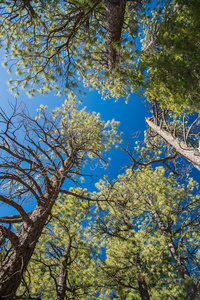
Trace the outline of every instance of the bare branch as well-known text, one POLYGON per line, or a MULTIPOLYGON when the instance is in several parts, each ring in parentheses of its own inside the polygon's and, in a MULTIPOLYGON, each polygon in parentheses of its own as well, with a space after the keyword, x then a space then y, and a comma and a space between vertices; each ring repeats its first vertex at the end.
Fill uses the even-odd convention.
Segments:
POLYGON ((2 234, 5 238, 8 238, 10 242, 11 242, 14 247, 16 251, 17 254, 19 251, 19 237, 13 232, 9 229, 2 225, 0 225, 0 229, 2 234))
MULTIPOLYGON (((31 220, 30 220, 28 215, 22 207, 22 206, 2 195, 0 195, 0 200, 7 204, 8 204, 15 208, 20 213, 21 217, 22 220, 27 223, 27 224, 31 222, 31 220)), ((1 221, 3 219, 1 218, 0 218, 1 221)), ((13 215, 12 218, 13 220, 13 215)))

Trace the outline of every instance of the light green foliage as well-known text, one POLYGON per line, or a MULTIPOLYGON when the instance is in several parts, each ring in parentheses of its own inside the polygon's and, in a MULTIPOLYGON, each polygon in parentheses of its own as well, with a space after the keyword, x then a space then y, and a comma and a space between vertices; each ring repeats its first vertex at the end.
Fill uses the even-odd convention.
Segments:
MULTIPOLYGON (((96 294, 98 290, 97 285, 97 279, 96 250, 98 250, 97 244, 92 243, 91 237, 87 232, 87 227, 90 221, 90 213, 91 207, 88 203, 73 196, 65 196, 59 198, 52 211, 51 220, 44 230, 36 248, 33 256, 28 268, 25 278, 26 286, 23 282, 17 294, 24 292, 34 297, 38 296, 45 300, 50 299, 56 299, 59 278, 62 270, 66 272, 65 289, 65 296, 68 299, 97 299, 96 294)), ((77 194, 87 194, 85 191, 74 189, 73 192, 77 194)))
POLYGON ((118 50, 119 64, 117 68, 111 72, 108 72, 107 59, 107 45, 105 24, 106 20, 106 16, 104 2, 99 0, 84 1, 78 0, 69 2, 52 0, 24 2, 20 0, 16 1, 8 0, 10 1, 3 1, 0 16, 0 33, 2 40, 6 45, 6 54, 4 66, 7 66, 9 71, 15 70, 20 80, 10 80, 12 92, 17 91, 19 86, 27 90, 30 97, 34 96, 36 92, 45 93, 54 89, 59 94, 67 91, 76 89, 78 85, 77 76, 77 71, 84 80, 86 86, 97 88, 104 98, 111 97, 119 98, 121 96, 128 98, 131 91, 138 90, 142 79, 141 67, 137 68, 138 52, 136 40, 138 36, 140 24, 144 18, 145 4, 150 1, 143 1, 142 6, 127 2, 122 37, 122 42, 121 46, 118 50))
MULTIPOLYGON (((185 185, 179 183, 171 174, 167 176, 163 168, 159 167, 154 170, 150 166, 136 171, 129 169, 111 184, 106 178, 97 184, 99 191, 92 194, 80 188, 70 189, 67 196, 60 195, 53 208, 50 219, 40 238, 18 293, 24 297, 40 297, 44 299, 56 299, 60 283, 61 273, 65 274, 64 287, 66 299, 118 299, 123 300, 142 299, 142 292, 147 292, 152 300, 171 300, 192 299, 188 296, 197 292, 200 272, 198 262, 200 254, 199 243, 199 219, 200 199, 196 189, 197 184, 189 177, 185 185), (98 258, 102 246, 106 251, 105 261, 98 258), (99 200, 93 207, 87 197, 99 200)), ((18 93, 20 87, 27 89, 30 97, 34 96, 36 92, 45 93, 55 90, 58 95, 78 88, 79 75, 87 88, 97 88, 104 98, 122 96, 127 100, 131 92, 138 92, 143 87, 145 70, 147 70, 144 94, 178 113, 186 109, 190 112, 199 111, 199 52, 199 0, 180 0, 168 1, 160 8, 155 9, 151 18, 145 6, 136 8, 135 1, 128 1, 125 16, 121 42, 121 47, 116 45, 119 63, 114 70, 108 71, 106 30, 105 25, 106 17, 104 1, 92 0, 59 1, 55 0, 33 1, 9 0, 1 2, 0 27, 0 34, 6 48, 5 66, 10 72, 14 70, 19 77, 17 81, 10 79, 11 90, 18 93), (138 50, 137 41, 139 36, 140 26, 145 21, 142 58, 138 50)), ((88 113, 85 107, 79 110, 76 98, 72 91, 62 106, 55 109, 49 114, 46 106, 40 106, 36 119, 27 118, 23 111, 20 126, 24 126, 23 147, 23 159, 19 160, 17 173, 12 172, 25 182, 24 186, 6 178, 2 185, 2 191, 15 199, 22 201, 31 192, 25 188, 30 182, 30 175, 45 192, 45 175, 43 171, 48 171, 48 179, 59 180, 67 177, 76 183, 85 180, 80 171, 87 164, 103 160, 103 152, 120 143, 122 139, 116 134, 119 123, 114 120, 103 123, 98 113, 88 113), (33 152, 29 151, 29 144, 33 145, 35 157, 41 162, 42 167, 31 169, 35 164, 27 160, 31 170, 24 175, 24 158, 30 158, 33 152), (70 155, 74 164, 67 175, 63 170, 70 155)), ((162 150, 167 148, 166 143, 158 136, 148 137, 145 132, 145 146, 136 146, 139 162, 148 165, 149 160, 160 160, 163 155, 162 150)), ((182 122, 177 115, 169 114, 168 124, 161 125, 172 132, 176 126, 176 136, 183 138, 187 135, 185 130, 180 136, 182 122)), ((12 148, 7 141, 3 140, 2 145, 12 148)), ((9 123, 9 130, 16 123, 9 123)), ((190 145, 196 142, 196 134, 190 145)), ((143 1, 146 5, 150 1, 143 1)))
POLYGON ((188 178, 187 185, 180 185, 173 176, 166 177, 164 169, 160 167, 154 171, 149 167, 134 173, 129 169, 111 184, 106 180, 102 180, 96 185, 100 191, 92 196, 105 201, 99 202, 96 207, 84 200, 78 199, 78 195, 88 197, 92 195, 85 189, 70 189, 70 192, 77 195, 60 196, 53 209, 50 221, 43 232, 28 268, 25 278, 26 286, 23 282, 17 294, 26 293, 33 297, 39 296, 43 299, 55 298, 61 269, 66 271, 65 289, 67 297, 76 297, 76 299, 95 299, 99 297, 105 299, 141 299, 141 291, 139 291, 139 282, 145 282, 151 300, 162 299, 169 300, 188 299, 186 288, 192 283, 197 284, 199 277, 198 263, 199 253, 199 218, 198 213, 200 202, 199 195, 195 196, 196 192, 196 182, 188 178), (106 249, 106 260, 101 261, 98 256, 102 246, 106 249), (187 278, 183 276, 181 266, 182 262, 187 270, 187 278), (70 248, 66 255, 66 247, 70 248))
POLYGON ((199 239, 199 219, 198 212, 200 204, 200 195, 194 196, 196 184, 192 179, 188 179, 187 185, 180 185, 173 176, 166 177, 164 169, 161 166, 154 171, 149 167, 133 173, 132 170, 127 170, 125 174, 119 176, 117 181, 111 184, 107 181, 100 181, 97 186, 101 194, 109 200, 109 204, 101 204, 99 207, 99 212, 103 219, 99 218, 97 225, 98 230, 101 232, 101 239, 103 244, 107 249, 106 254, 107 258, 103 267, 104 273, 104 279, 110 287, 110 294, 114 290, 117 299, 140 299, 138 284, 139 280, 145 280, 150 298, 151 299, 188 299, 186 292, 188 282, 194 282, 194 285, 198 285, 199 274, 198 265, 199 239), (183 274, 182 263, 187 271, 187 281, 183 274))
POLYGON ((136 146, 134 147, 135 155, 137 155, 137 161, 143 163, 148 163, 153 161, 158 160, 161 158, 162 154, 166 152, 167 151, 167 147, 164 141, 161 137, 155 135, 150 138, 149 136, 149 132, 145 131, 144 134, 144 140, 145 141, 141 142, 136 141, 135 144, 136 146))
POLYGON ((143 42, 143 52, 142 65, 148 69, 148 79, 146 93, 153 99, 155 99, 163 105, 179 113, 186 109, 190 112, 199 112, 199 96, 200 92, 199 85, 199 80, 200 50, 199 43, 200 39, 199 30, 199 20, 200 16, 199 11, 200 0, 187 1, 183 0, 175 0, 171 2, 168 0, 165 7, 158 7, 155 11, 150 23, 148 23, 145 31, 145 38, 143 42))
MULTIPOLYGON (((77 232, 84 216, 86 224, 88 220, 86 209, 78 215, 80 205, 71 199, 70 203, 66 205, 66 211, 59 212, 58 222, 55 226, 53 235, 59 235, 55 239, 55 245, 50 243, 53 237, 47 238, 50 229, 47 224, 51 211, 57 200, 61 209, 65 204, 58 201, 59 193, 75 196, 73 190, 69 192, 69 183, 78 186, 84 178, 91 178, 91 174, 81 172, 85 166, 90 167, 94 165, 105 163, 104 152, 108 150, 116 143, 121 141, 117 133, 118 122, 114 120, 105 122, 101 121, 100 114, 87 112, 85 108, 79 110, 76 97, 71 93, 61 107, 56 108, 49 113, 47 106, 41 105, 35 118, 30 117, 24 106, 14 107, 10 118, 1 110, 1 125, 0 139, 1 161, 1 182, 2 194, 0 199, 2 204, 7 204, 17 210, 19 214, 0 218, 1 223, 7 224, 0 226, 1 232, 1 282, 0 294, 7 297, 10 293, 2 291, 2 279, 10 289, 9 280, 13 281, 14 273, 18 278, 18 282, 14 282, 11 288, 14 295, 22 278, 21 270, 25 271, 33 251, 45 225, 47 225, 45 236, 47 244, 40 247, 47 247, 40 259, 44 265, 54 260, 53 249, 57 255, 56 259, 64 264, 60 271, 66 272, 66 267, 68 263, 68 253, 71 248, 71 264, 76 258, 75 246, 67 245, 64 239, 64 245, 56 246, 59 242, 61 232, 58 224, 59 220, 67 231, 67 223, 63 225, 61 217, 70 214, 70 231, 68 235, 68 241, 76 244, 76 238, 80 239, 79 246, 84 248, 87 243, 77 232), (34 209, 26 213, 24 209, 24 203, 33 200, 34 209), (22 222, 20 228, 16 230, 11 224, 22 222), (5 272, 9 273, 5 280, 5 272), (48 246, 52 246, 52 253, 50 250, 48 246), (68 185, 64 186, 66 180, 68 185), (8 256, 8 252, 13 254, 8 256)), ((83 274, 87 273, 87 264, 93 257, 86 250, 86 254, 80 254, 77 264, 86 264, 83 274)), ((61 275, 56 287, 49 292, 49 280, 45 287, 47 292, 54 293, 55 288, 59 291, 60 282, 65 275, 61 275)), ((34 283, 32 293, 38 293, 39 284, 34 283)), ((78 189, 74 192, 80 196, 85 192, 78 189)), ((41 267, 38 279, 40 280, 44 269, 41 267)), ((48 275, 44 273, 43 281, 48 280, 48 275)), ((72 285, 76 286, 77 274, 72 285)), ((74 289, 69 287, 68 291, 75 293, 74 289)), ((90 198, 81 197, 87 202, 90 198)), ((18 297, 23 299, 23 295, 18 297)), ((95 265, 94 261, 90 264, 95 265)), ((90 272, 93 273, 93 267, 90 272)))
MULTIPOLYGON (((64 143, 66 149, 66 143, 69 143, 68 147, 71 147, 75 149, 79 149, 80 159, 87 154, 88 158, 93 158, 97 155, 101 155, 103 151, 108 151, 112 146, 121 142, 121 138, 117 134, 117 128, 120 123, 114 120, 103 122, 100 117, 100 114, 95 112, 90 113, 87 112, 86 107, 79 109, 77 100, 73 93, 70 93, 62 106, 54 109, 51 113, 51 120, 54 125, 50 133, 54 135, 54 140, 51 140, 51 135, 48 137, 50 138, 49 142, 54 142, 58 135, 64 143), (80 150, 87 148, 87 153, 80 150), (70 138, 70 144, 69 141, 69 136, 70 138)), ((46 114, 47 106, 41 105, 38 110, 38 114, 35 120, 46 120, 46 114)), ((47 129, 51 127, 51 123, 47 125, 47 129)))
MULTIPOLYGON (((67 177, 76 181, 81 178, 80 171, 88 164, 97 164, 102 162, 105 158, 103 152, 109 150, 112 146, 121 142, 121 138, 117 134, 117 128, 120 123, 114 120, 103 122, 99 113, 91 112, 87 112, 85 108, 79 109, 76 97, 71 94, 65 101, 62 106, 55 109, 49 112, 47 106, 41 105, 38 110, 36 118, 28 117, 25 110, 20 111, 14 114, 12 120, 13 124, 19 124, 20 132, 20 137, 18 142, 22 142, 23 154, 17 163, 19 167, 17 170, 10 163, 4 167, 7 173, 8 165, 11 174, 17 174, 22 181, 12 180, 8 177, 1 181, 2 190, 10 196, 13 195, 14 199, 18 199, 21 204, 21 193, 24 199, 27 194, 30 202, 30 197, 34 199, 38 192, 35 186, 36 194, 26 188, 27 182, 33 187, 33 177, 41 188, 42 192, 46 190, 45 179, 43 172, 43 167, 47 172, 50 180, 63 176, 65 180, 66 173, 62 174, 63 170, 66 166, 68 157, 73 157, 74 163, 68 167, 72 169, 67 177), (35 162, 35 156, 41 164, 34 166, 31 161, 35 162), (27 175, 24 171, 24 167, 31 171, 27 175), (29 152, 30 146, 34 151, 34 155, 32 158, 32 152, 29 152)), ((15 140, 17 130, 15 125, 10 126, 6 138, 1 138, 1 155, 6 159, 11 151, 17 151, 16 145, 13 142, 13 135, 15 140), (9 146, 10 151, 8 153, 4 150, 9 146)), ((2 133, 4 131, 2 126, 2 133)))

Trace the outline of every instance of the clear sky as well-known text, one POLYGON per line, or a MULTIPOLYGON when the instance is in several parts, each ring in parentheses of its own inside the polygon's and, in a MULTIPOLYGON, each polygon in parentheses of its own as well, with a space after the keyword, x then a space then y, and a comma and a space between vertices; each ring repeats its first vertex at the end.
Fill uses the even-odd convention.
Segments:
MULTIPOLYGON (((141 132, 140 140, 142 140, 144 135, 144 131, 146 127, 145 119, 148 115, 142 100, 133 95, 131 96, 128 104, 126 104, 124 99, 119 99, 117 103, 114 99, 102 100, 100 94, 96 90, 92 91, 87 91, 87 95, 82 97, 83 103, 83 107, 86 106, 89 111, 95 111, 100 113, 102 120, 108 121, 114 118, 116 121, 120 121, 119 132, 124 132, 124 137, 129 138, 133 134, 137 132, 141 132)), ((36 114, 36 110, 41 104, 46 105, 51 109, 61 105, 63 100, 51 93, 44 96, 39 94, 34 98, 29 98, 24 92, 17 98, 18 102, 23 101, 26 105, 32 117, 36 114)), ((11 74, 8 74, 6 69, 2 67, 3 57, 3 50, 0 50, 1 59, 0 60, 0 106, 9 116, 10 109, 8 101, 15 102, 15 98, 9 91, 9 87, 6 81, 15 75, 11 74)), ((128 156, 122 151, 113 149, 110 153, 107 154, 107 157, 111 158, 109 166, 107 170, 102 170, 98 171, 107 173, 110 179, 116 178, 119 173, 123 171, 122 168, 129 163, 128 156)), ((0 216, 7 214, 7 205, 5 208, 1 207, 0 210, 0 216)), ((14 210, 9 214, 17 214, 14 210)))
MULTIPOLYGON (((135 95, 131 95, 130 99, 128 104, 126 104, 124 99, 119 99, 117 103, 114 99, 102 100, 100 95, 97 91, 93 90, 94 91, 87 91, 87 95, 82 97, 83 102, 83 106, 86 106, 89 111, 95 111, 100 113, 103 120, 107 121, 113 119, 120 122, 119 132, 123 132, 125 137, 129 138, 131 134, 133 134, 139 131, 141 132, 141 141, 143 138, 143 133, 146 128, 145 117, 151 116, 150 115, 145 108, 142 100, 135 95)), ((47 95, 43 95, 37 94, 37 96, 33 98, 29 98, 24 91, 18 98, 18 102, 23 101, 26 105, 31 115, 34 116, 36 112, 36 110, 41 104, 46 105, 51 109, 61 105, 64 100, 51 93, 47 95)), ((8 74, 5 68, 2 67, 3 56, 3 52, 1 49, 0 53, 1 57, 0 62, 0 105, 6 112, 10 111, 8 101, 15 101, 14 97, 9 91, 9 87, 6 81, 14 75, 12 74, 8 74)), ((119 158, 120 154, 117 150, 117 162, 111 167, 115 169, 114 173, 116 174, 120 167, 124 165, 119 158)), ((126 156, 123 153, 122 156, 126 156)))
MULTIPOLYGON (((128 105, 123 99, 119 99, 116 104, 115 99, 102 100, 100 94, 95 91, 87 91, 87 95, 82 98, 83 102, 83 106, 87 106, 87 110, 100 112, 102 119, 106 121, 114 118, 115 120, 120 121, 119 131, 124 133, 124 138, 130 138, 131 135, 137 132, 141 132, 139 140, 143 140, 144 135, 144 131, 146 128, 145 118, 150 116, 150 113, 146 110, 142 99, 139 98, 135 95, 131 95, 128 105)), ((34 98, 30 98, 23 92, 18 99, 19 102, 23 101, 26 105, 31 115, 35 116, 36 110, 41 104, 46 105, 51 109, 61 105, 63 100, 51 93, 47 95, 43 96, 39 94, 34 98)), ((10 94, 8 86, 6 81, 14 75, 8 74, 1 64, 3 60, 3 49, 0 52, 1 57, 0 60, 0 106, 9 114, 10 109, 9 106, 8 101, 14 102, 15 98, 10 94)), ((108 155, 111 159, 108 169, 104 172, 108 174, 110 179, 116 178, 119 173, 123 171, 123 167, 129 164, 128 156, 122 151, 113 149, 108 155)), ((8 213, 8 206, 4 207, 0 207, 0 216, 3 216, 8 213)), ((199 177, 199 172, 193 169, 192 175, 197 181, 199 177)), ((16 214, 16 211, 9 211, 9 214, 16 214)))

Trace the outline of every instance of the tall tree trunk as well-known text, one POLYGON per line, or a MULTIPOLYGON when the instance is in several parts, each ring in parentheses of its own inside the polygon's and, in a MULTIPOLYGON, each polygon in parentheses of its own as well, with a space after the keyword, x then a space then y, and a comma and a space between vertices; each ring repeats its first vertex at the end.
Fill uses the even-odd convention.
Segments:
POLYGON ((186 158, 189 161, 199 170, 200 170, 200 154, 198 150, 190 146, 189 146, 183 141, 176 137, 172 134, 165 130, 160 127, 153 122, 148 119, 146 119, 147 124, 169 144, 182 156, 186 158))
MULTIPOLYGON (((23 225, 21 230, 18 235, 1 225, 0 229, 5 237, 9 239, 12 244, 3 261, 1 264, 0 277, 0 299, 5 300, 11 300, 15 295, 22 279, 23 274, 26 270, 39 238, 41 236, 43 229, 47 222, 53 206, 58 197, 60 190, 64 181, 64 178, 61 178, 58 182, 57 179, 53 179, 51 185, 48 189, 44 194, 41 203, 37 205, 31 213, 27 214, 28 218, 25 223, 23 219, 23 225)), ((62 173, 64 167, 61 167, 59 171, 62 173)), ((69 157, 65 162, 71 162, 69 157)), ((66 163, 66 170, 68 166, 66 163)))
POLYGON ((5 300, 11 300, 14 296, 21 281, 23 274, 26 269, 35 248, 37 242, 41 234, 50 213, 50 211, 45 213, 44 207, 37 206, 33 211, 30 216, 30 220, 29 224, 24 224, 20 234, 15 237, 11 237, 10 239, 13 243, 13 245, 8 252, 2 264, 0 272, 0 299, 5 300))
POLYGON ((124 17, 126 5, 127 0, 105 0, 106 14, 106 22, 107 38, 108 48, 107 46, 108 58, 108 69, 111 70, 115 68, 116 68, 118 62, 117 47, 118 46, 120 46, 120 42, 124 20, 124 17))

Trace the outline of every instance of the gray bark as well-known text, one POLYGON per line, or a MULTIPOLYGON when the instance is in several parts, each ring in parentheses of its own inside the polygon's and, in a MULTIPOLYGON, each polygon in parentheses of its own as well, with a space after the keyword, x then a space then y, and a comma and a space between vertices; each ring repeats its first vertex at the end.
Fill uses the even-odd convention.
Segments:
POLYGON ((200 154, 198 150, 190 146, 189 146, 183 141, 176 137, 172 134, 165 130, 160 127, 153 122, 148 119, 146 119, 147 124, 169 144, 175 149, 177 153, 184 157, 189 161, 199 170, 200 170, 200 154))

